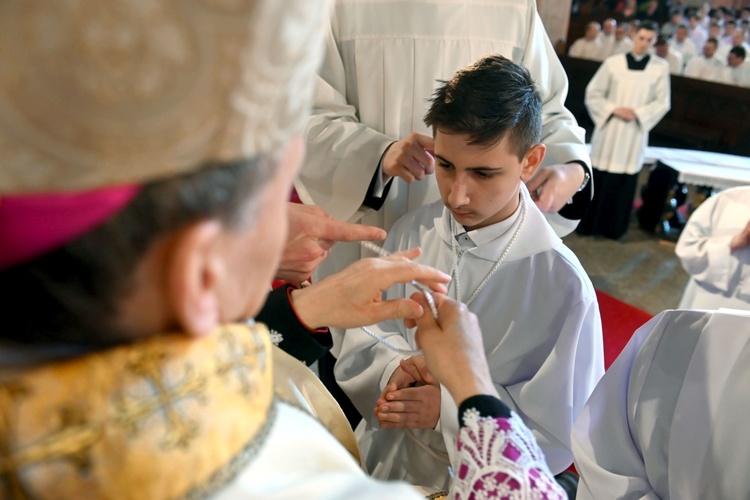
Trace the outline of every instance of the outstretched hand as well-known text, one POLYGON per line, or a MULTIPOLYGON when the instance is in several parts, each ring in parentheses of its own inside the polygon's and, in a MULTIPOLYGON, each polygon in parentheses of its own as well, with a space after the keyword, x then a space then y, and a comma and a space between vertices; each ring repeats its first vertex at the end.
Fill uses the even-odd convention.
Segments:
POLYGON ((383 292, 395 284, 406 283, 415 280, 437 292, 444 294, 447 290, 446 285, 450 280, 450 276, 434 268, 413 262, 421 253, 419 247, 385 257, 371 258, 359 260, 343 270, 315 283, 311 286, 293 291, 292 298, 295 310, 300 319, 310 328, 317 328, 325 326, 343 328, 353 328, 373 324, 390 319, 414 318, 423 315, 426 306, 409 298, 383 300, 383 292))
POLYGON ((331 247, 338 241, 363 241, 384 240, 387 233, 382 229, 371 226, 342 222, 334 219, 323 210, 317 206, 289 203, 288 209, 289 225, 289 231, 287 241, 279 268, 275 277, 283 280, 298 283, 307 279, 317 267, 328 255, 331 247))

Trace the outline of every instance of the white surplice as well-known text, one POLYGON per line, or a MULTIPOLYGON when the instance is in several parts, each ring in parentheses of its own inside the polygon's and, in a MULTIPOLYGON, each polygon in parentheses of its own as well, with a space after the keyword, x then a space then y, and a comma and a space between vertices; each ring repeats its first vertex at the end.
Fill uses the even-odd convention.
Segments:
POLYGON ((737 67, 726 66, 722 70, 720 78, 721 83, 738 86, 741 87, 750 88, 750 62, 746 61, 737 67))
POLYGON ((685 68, 691 59, 697 55, 697 50, 693 41, 687 38, 680 43, 676 38, 669 39, 669 45, 675 50, 681 53, 683 57, 683 65, 682 72, 685 68))
MULTIPOLYGON (((535 0, 419 0, 388 2, 377 0, 337 0, 332 9, 325 56, 316 90, 313 114, 306 129, 307 156, 295 186, 303 203, 319 205, 338 220, 357 220, 388 229, 406 212, 440 199, 437 187, 431 178, 409 184, 395 178, 385 204, 377 213, 360 206, 388 145, 414 131, 431 135, 423 120, 431 96, 442 80, 450 80, 458 70, 489 54, 501 54, 526 67, 540 88, 543 102, 542 142, 548 146, 544 166, 580 160, 590 164, 582 130, 564 104, 568 89, 568 80, 537 13, 535 0)), ((357 244, 337 244, 321 269, 322 276, 328 274, 327 266, 334 265, 337 271, 361 256, 357 244)), ((559 235, 569 234, 578 223, 554 214, 545 214, 559 235)))
POLYGON ((642 166, 649 131, 655 126, 670 109, 671 101, 669 66, 665 60, 652 55, 644 69, 639 71, 629 69, 626 54, 611 56, 603 62, 586 88, 585 105, 595 125, 591 142, 592 146, 591 156, 593 166, 601 171, 619 174, 633 174, 639 172, 642 166), (638 119, 628 122, 613 116, 613 111, 620 107, 628 107, 634 109, 638 119))
MULTIPOLYGON (((478 316, 491 373, 502 400, 517 412, 534 433, 553 473, 559 473, 570 465, 572 458, 570 435, 572 424, 603 372, 601 321, 594 290, 588 277, 575 256, 554 233, 523 187, 528 213, 515 242, 503 263, 468 308, 478 316)), ((457 427, 455 404, 443 387, 438 430, 421 430, 409 432, 376 429, 373 413, 375 402, 400 360, 409 357, 390 350, 357 328, 346 331, 335 369, 336 379, 365 417, 358 430, 360 449, 370 473, 381 478, 404 478, 416 484, 444 487, 449 478, 446 462, 431 455, 450 454, 452 464, 457 427), (419 444, 430 446, 427 452, 419 444)), ((450 273, 452 268, 452 235, 449 228, 450 215, 440 201, 414 211, 399 221, 390 233, 385 245, 390 252, 420 246, 424 252, 418 261, 450 273)), ((458 270, 462 300, 467 301, 503 252, 520 222, 520 208, 508 220, 458 236, 458 241, 465 251, 459 261, 458 270)), ((406 330, 402 321, 389 321, 371 328, 401 348, 416 349, 414 330, 406 330)), ((415 290, 405 285, 389 289, 387 298, 409 296, 415 290)), ((449 287, 449 296, 455 297, 455 279, 449 287)))
POLYGON ((661 313, 638 330, 602 379, 575 424, 573 438, 576 469, 581 474, 577 499, 662 499, 699 500, 748 498, 750 490, 750 450, 746 437, 747 419, 750 409, 750 319, 744 311, 721 310, 716 312, 674 310, 661 313))
POLYGON ((743 186, 723 191, 705 200, 692 214, 680 235, 675 251, 683 267, 691 278, 683 294, 679 307, 687 309, 717 309, 723 307, 738 309, 750 309, 750 248, 746 247, 739 249, 734 253, 730 253, 730 243, 733 237, 742 231, 750 221, 750 186, 743 186))
POLYGON ((723 69, 726 65, 721 60, 716 57, 708 58, 702 55, 691 58, 690 63, 687 63, 683 75, 687 77, 709 81, 720 81, 722 77, 723 69))
POLYGON ((573 57, 600 61, 604 59, 605 45, 599 37, 589 41, 586 37, 575 40, 568 50, 568 56, 573 57))
POLYGON ((607 57, 614 55, 620 54, 624 54, 632 50, 632 46, 633 44, 631 38, 626 37, 618 41, 617 40, 613 43, 609 53, 607 53, 607 57))

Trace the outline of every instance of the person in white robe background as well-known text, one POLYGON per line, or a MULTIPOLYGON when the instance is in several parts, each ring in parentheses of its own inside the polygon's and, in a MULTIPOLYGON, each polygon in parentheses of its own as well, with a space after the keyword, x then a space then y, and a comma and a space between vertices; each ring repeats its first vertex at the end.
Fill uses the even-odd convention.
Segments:
POLYGON ((716 56, 717 42, 714 38, 710 38, 705 43, 702 50, 702 55, 693 57, 685 67, 684 76, 709 81, 720 81, 725 63, 716 56))
MULTIPOLYGON (((335 218, 390 229, 394 222, 411 210, 440 199, 437 187, 430 179, 434 166, 432 139, 422 121, 429 97, 440 81, 450 79, 456 71, 489 54, 499 53, 529 68, 543 95, 543 140, 547 147, 545 162, 528 184, 532 197, 560 236, 573 232, 592 199, 591 168, 584 132, 565 105, 569 81, 539 18, 535 0, 503 0, 452 2, 433 0, 409 0, 385 3, 378 0, 336 0, 331 7, 324 59, 316 89, 313 113, 306 128, 307 158, 294 185, 302 202, 319 206, 335 218)), ((316 271, 315 280, 334 273, 362 257, 373 255, 354 242, 334 246, 329 257, 316 271)), ((331 329, 333 348, 319 363, 319 371, 327 386, 336 393, 353 422, 360 418, 335 386, 332 371, 343 331, 331 329)))
POLYGON ((672 12, 670 16, 670 20, 661 25, 660 33, 667 39, 670 39, 674 37, 678 28, 686 22, 686 18, 684 17, 682 9, 676 7, 672 12))
POLYGON ((688 17, 690 30, 689 35, 690 40, 694 43, 697 51, 702 52, 704 45, 708 38, 708 33, 706 28, 701 23, 701 17, 697 14, 693 14, 688 17))
MULTIPOLYGON (((275 392, 272 378, 280 376, 266 327, 246 322, 260 309, 281 258, 288 226, 286 198, 304 155, 302 132, 310 102, 317 63, 321 56, 325 2, 258 0, 230 4, 132 1, 113 7, 95 2, 62 3, 49 0, 26 10, 1 2, 0 15, 9 25, 2 33, 2 66, 16 77, 0 80, 0 138, 0 170, 0 290, 5 302, 0 341, 0 404, 3 468, 0 495, 13 498, 413 498, 425 497, 405 483, 382 483, 368 477, 351 454, 313 416, 275 392), (119 65, 101 64, 102 47, 116 47, 119 65), (122 80, 122 67, 135 69, 116 96, 110 86, 122 80), (132 41, 161 42, 121 44, 123 33, 132 41), (95 40, 81 40, 80 33, 96 33, 95 40)), ((564 498, 530 433, 499 399, 490 378, 476 318, 460 304, 436 293, 433 298, 438 314, 421 314, 411 320, 430 371, 443 382, 461 408, 460 471, 454 484, 453 497, 494 495, 509 488, 523 498, 564 498)), ((440 272, 412 269, 426 285, 440 289, 440 272)), ((410 298, 421 311, 430 310, 425 294, 410 298)))
POLYGON ((746 88, 750 88, 750 63, 746 62, 747 54, 747 49, 742 46, 735 46, 730 51, 727 57, 727 66, 723 68, 720 78, 721 82, 727 84, 746 88))
POLYGON ((738 309, 750 309, 750 187, 743 186, 722 191, 704 201, 691 215, 681 233, 676 246, 675 252, 686 272, 691 276, 683 294, 679 307, 687 309, 716 309, 724 307, 738 309))
MULTIPOLYGON (((490 56, 463 70, 437 91, 424 121, 435 130, 436 179, 443 200, 414 210, 396 223, 384 244, 388 252, 420 245, 424 252, 419 261, 453 274, 449 295, 466 302, 481 324, 492 379, 504 402, 514 408, 534 433, 553 473, 563 472, 573 461, 569 439, 572 423, 603 372, 601 320, 593 286, 574 254, 560 241, 532 200, 524 184, 543 160, 545 146, 537 142, 540 136, 540 98, 527 71, 501 56, 490 56)), ((347 329, 335 368, 336 379, 365 418, 356 430, 368 470, 378 478, 401 479, 445 489, 450 477, 449 466, 457 471, 453 449, 457 428, 454 403, 429 376, 417 376, 411 366, 420 367, 419 357, 407 354, 416 348, 413 331, 396 322, 386 322, 369 328, 406 353, 397 353, 358 329, 347 329)), ((386 293, 388 299, 408 296, 407 287, 397 286, 386 293)))
POLYGON ((649 55, 648 51, 655 41, 658 29, 654 23, 644 22, 638 28, 632 50, 629 54, 612 56, 603 62, 587 86, 585 94, 585 105, 595 125, 591 142, 592 146, 591 156, 594 169, 594 186, 595 194, 590 209, 577 228, 578 235, 600 235, 613 239, 620 239, 627 232, 636 190, 638 173, 641 169, 649 132, 670 109, 671 99, 669 65, 661 58, 649 55))
POLYGON ((568 51, 568 56, 573 57, 594 60, 600 60, 604 50, 604 43, 600 37, 601 27, 599 23, 595 21, 587 23, 584 36, 574 41, 571 45, 568 51))
POLYGON ((598 37, 601 43, 601 51, 597 59, 601 61, 611 54, 612 47, 615 41, 615 34, 617 25, 617 21, 612 17, 605 19, 602 23, 602 29, 598 37))
POLYGON ((632 41, 629 34, 630 27, 630 23, 622 23, 616 28, 615 39, 609 50, 602 59, 603 60, 613 55, 620 54, 624 54, 628 52, 632 49, 632 41))
POLYGON ((663 312, 638 329, 599 383, 574 426, 573 445, 576 468, 580 475, 577 499, 662 499, 699 500, 747 498, 750 487, 750 450, 746 438, 747 416, 750 408, 750 318, 747 311, 724 309, 717 311, 672 310, 663 312))
POLYGON ((667 41, 659 35, 655 44, 653 53, 665 60, 669 65, 671 75, 680 75, 684 65, 682 55, 677 51, 671 48, 667 41))
POLYGON ((683 66, 682 71, 683 71, 691 59, 696 56, 698 52, 694 42, 688 37, 688 28, 685 24, 678 27, 678 28, 674 37, 672 37, 669 41, 670 46, 681 54, 683 58, 683 66))

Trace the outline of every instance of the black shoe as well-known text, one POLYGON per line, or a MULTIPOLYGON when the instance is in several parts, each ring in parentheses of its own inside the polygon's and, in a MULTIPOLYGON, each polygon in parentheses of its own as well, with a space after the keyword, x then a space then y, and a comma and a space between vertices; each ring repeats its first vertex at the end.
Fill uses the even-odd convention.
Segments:
POLYGON ((575 500, 577 492, 579 479, 578 475, 570 471, 565 471, 555 476, 555 478, 558 483, 563 489, 568 496, 569 500, 575 500))

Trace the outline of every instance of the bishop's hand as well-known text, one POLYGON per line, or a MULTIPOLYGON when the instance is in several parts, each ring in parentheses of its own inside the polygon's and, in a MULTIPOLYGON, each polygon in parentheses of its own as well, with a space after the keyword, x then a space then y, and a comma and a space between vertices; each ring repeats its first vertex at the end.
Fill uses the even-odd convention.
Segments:
MULTIPOLYGON (((447 388, 458 406, 467 398, 476 395, 498 395, 491 378, 483 345, 481 330, 476 316, 470 312, 465 304, 453 300, 441 294, 433 294, 438 310, 438 321, 430 314, 424 314, 417 318, 405 320, 406 327, 417 327, 416 338, 418 347, 422 350, 428 371, 447 388)), ((421 293, 414 293, 411 298, 427 308, 426 300, 421 293)))

